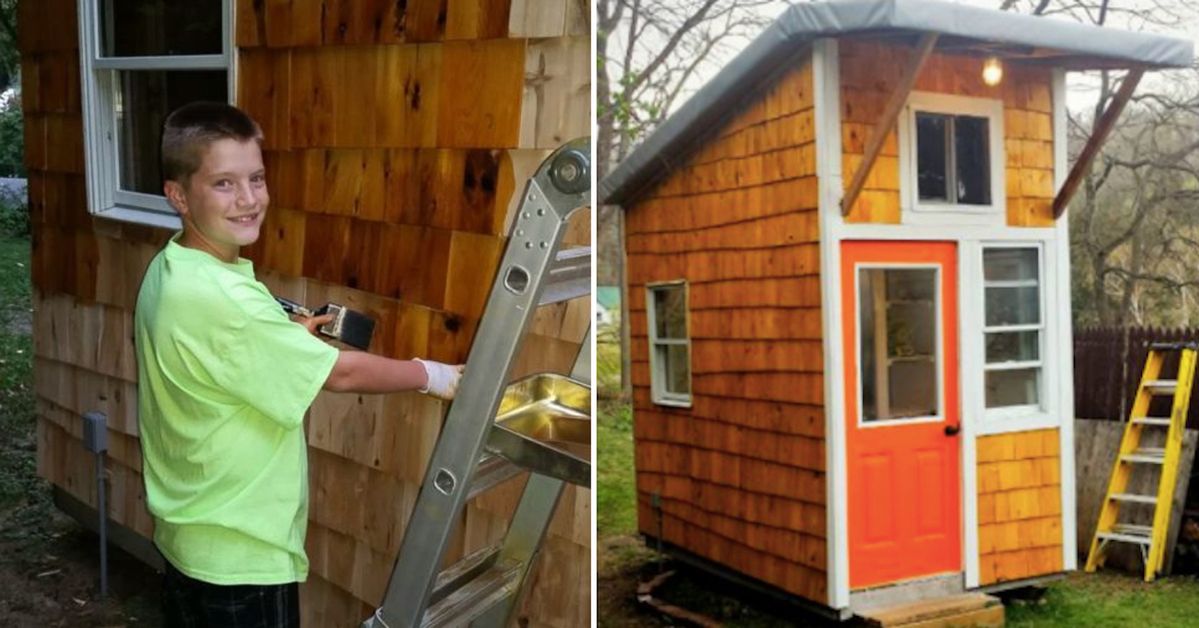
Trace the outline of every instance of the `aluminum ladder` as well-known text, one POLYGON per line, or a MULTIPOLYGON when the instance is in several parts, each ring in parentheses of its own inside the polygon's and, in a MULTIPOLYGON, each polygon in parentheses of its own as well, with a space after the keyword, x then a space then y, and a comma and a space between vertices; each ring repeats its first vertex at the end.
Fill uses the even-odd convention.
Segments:
MULTIPOLYGON (((509 624, 566 481, 590 487, 590 462, 494 421, 509 382, 509 373, 537 307, 590 294, 590 247, 561 248, 561 240, 570 216, 590 202, 590 138, 579 138, 562 146, 544 160, 526 186, 454 401, 451 405, 427 470, 380 608, 362 623, 362 628, 405 628, 441 626, 501 627, 509 624), (518 474, 523 468, 532 471, 503 541, 499 545, 474 552, 443 571, 441 566, 458 518, 470 498, 518 474)), ((570 375, 586 387, 589 409, 591 332, 589 328, 570 375)))
POLYGON ((1198 342, 1156 343, 1151 345, 1131 411, 1115 461, 1084 571, 1092 572, 1103 565, 1107 546, 1113 542, 1129 543, 1139 547, 1144 563, 1144 581, 1152 582, 1164 565, 1166 542, 1187 414, 1195 372, 1198 342), (1130 494, 1126 492, 1133 470, 1141 467, 1159 469, 1157 495, 1130 494), (1153 505, 1152 525, 1125 523, 1119 521, 1121 506, 1126 503, 1153 505), (1172 397, 1172 408, 1169 417, 1148 417, 1151 401, 1156 397, 1172 397), (1141 442, 1145 429, 1166 429, 1164 447, 1142 447, 1141 442), (1180 353, 1177 378, 1172 380, 1161 379, 1163 364, 1168 353, 1180 353))

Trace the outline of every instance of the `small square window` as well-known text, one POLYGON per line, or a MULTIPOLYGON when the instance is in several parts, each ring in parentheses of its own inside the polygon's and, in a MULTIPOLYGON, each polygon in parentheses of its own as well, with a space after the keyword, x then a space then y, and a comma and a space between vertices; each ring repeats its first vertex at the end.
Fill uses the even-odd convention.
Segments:
POLYGON ((916 122, 917 184, 920 202, 939 202, 963 205, 991 205, 989 131, 989 122, 986 118, 921 112, 915 114, 916 122))
POLYGON ((649 286, 648 291, 648 323, 649 329, 652 397, 657 404, 689 406, 691 401, 690 345, 688 326, 687 286, 682 282, 649 286))

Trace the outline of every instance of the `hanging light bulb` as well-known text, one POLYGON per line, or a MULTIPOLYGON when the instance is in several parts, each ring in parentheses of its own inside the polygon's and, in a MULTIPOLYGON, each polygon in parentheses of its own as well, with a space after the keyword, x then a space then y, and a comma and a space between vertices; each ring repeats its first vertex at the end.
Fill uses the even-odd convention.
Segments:
POLYGON ((984 83, 989 86, 994 86, 1000 83, 1003 77, 1003 68, 998 57, 988 57, 984 63, 982 75, 984 83))

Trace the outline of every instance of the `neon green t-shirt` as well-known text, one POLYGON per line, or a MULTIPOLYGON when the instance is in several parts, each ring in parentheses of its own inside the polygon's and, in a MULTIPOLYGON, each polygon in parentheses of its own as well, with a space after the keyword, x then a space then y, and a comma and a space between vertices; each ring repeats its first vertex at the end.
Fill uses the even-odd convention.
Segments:
POLYGON ((149 265, 139 292, 135 316, 135 336, 139 377, 138 404, 147 504, 156 524, 153 541, 174 566, 192 578, 216 584, 278 584, 305 581, 309 563, 304 551, 308 504, 307 452, 303 416, 330 373, 340 353, 289 319, 263 285, 254 278, 252 262, 225 263, 207 253, 176 244, 177 234, 149 265))

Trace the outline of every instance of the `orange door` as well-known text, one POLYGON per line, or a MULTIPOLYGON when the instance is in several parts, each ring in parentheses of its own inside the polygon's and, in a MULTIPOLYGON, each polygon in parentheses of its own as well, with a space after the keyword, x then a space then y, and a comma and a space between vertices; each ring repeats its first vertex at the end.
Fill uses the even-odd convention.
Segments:
POLYGON ((943 242, 857 241, 842 244, 843 340, 845 347, 847 461, 849 509, 849 577, 852 590, 940 573, 961 571, 958 354, 956 244, 943 242))

